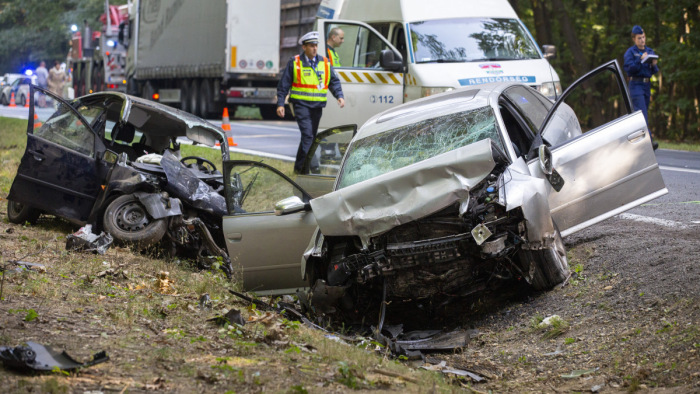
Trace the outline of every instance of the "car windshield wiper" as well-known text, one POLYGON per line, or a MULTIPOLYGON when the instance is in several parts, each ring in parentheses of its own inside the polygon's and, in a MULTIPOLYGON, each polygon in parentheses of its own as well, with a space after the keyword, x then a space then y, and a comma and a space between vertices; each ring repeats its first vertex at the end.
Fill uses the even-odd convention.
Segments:
POLYGON ((464 59, 432 59, 430 60, 416 62, 421 64, 426 63, 459 63, 467 61, 464 59))

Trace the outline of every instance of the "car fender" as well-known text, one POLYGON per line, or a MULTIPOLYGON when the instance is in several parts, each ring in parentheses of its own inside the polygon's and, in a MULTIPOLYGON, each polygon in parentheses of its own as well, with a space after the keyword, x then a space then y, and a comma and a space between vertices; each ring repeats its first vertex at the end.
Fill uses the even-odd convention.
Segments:
POLYGON ((149 214, 155 219, 160 219, 165 217, 182 215, 182 204, 180 200, 176 198, 166 197, 162 196, 161 193, 151 193, 139 191, 132 194, 139 199, 149 214))

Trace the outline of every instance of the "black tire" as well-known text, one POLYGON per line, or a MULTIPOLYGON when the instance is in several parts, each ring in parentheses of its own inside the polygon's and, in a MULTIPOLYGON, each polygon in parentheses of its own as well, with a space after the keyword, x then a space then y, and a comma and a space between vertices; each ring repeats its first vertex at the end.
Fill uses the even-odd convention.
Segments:
POLYGON ((565 247, 559 232, 555 225, 555 238, 551 247, 547 249, 537 250, 520 250, 520 256, 523 267, 529 272, 530 278, 530 284, 534 289, 539 291, 550 289, 566 280, 570 275, 565 247))
POLYGON ((190 109, 190 113, 196 116, 200 116, 199 93, 199 88, 200 84, 198 79, 192 79, 190 83, 190 89, 187 98, 189 101, 188 105, 190 109))
POLYGON ((155 93, 155 89, 150 81, 146 81, 142 89, 142 95, 141 97, 147 100, 153 100, 153 94, 155 93))
POLYGON ((93 92, 100 92, 104 90, 104 83, 103 68, 102 63, 97 63, 93 65, 92 80, 92 88, 93 92))
POLYGON ((19 224, 23 224, 27 222, 31 224, 35 224, 40 216, 41 211, 26 205, 10 200, 8 200, 7 209, 8 220, 12 223, 19 224))
POLYGON ((148 213, 145 208, 135 196, 130 195, 123 195, 113 200, 108 206, 103 215, 103 223, 105 231, 111 234, 118 244, 127 244, 136 245, 141 248, 147 247, 160 241, 164 235, 167 229, 167 221, 165 218, 157 219, 153 219, 148 213))
POLYGON ((212 113, 212 109, 213 105, 212 100, 212 95, 211 80, 207 79, 202 79, 199 90, 199 111, 201 117, 207 119, 212 113))
POLYGON ((26 99, 25 95, 21 94, 19 98, 19 102, 17 104, 22 107, 24 107, 26 103, 26 99))
POLYGON ((189 99, 190 93, 190 83, 188 79, 183 79, 180 83, 180 104, 181 102, 180 109, 183 111, 191 113, 191 103, 189 99))
POLYGON ((276 114, 277 109, 276 105, 260 105, 259 108, 261 117, 265 120, 281 120, 281 118, 276 114))

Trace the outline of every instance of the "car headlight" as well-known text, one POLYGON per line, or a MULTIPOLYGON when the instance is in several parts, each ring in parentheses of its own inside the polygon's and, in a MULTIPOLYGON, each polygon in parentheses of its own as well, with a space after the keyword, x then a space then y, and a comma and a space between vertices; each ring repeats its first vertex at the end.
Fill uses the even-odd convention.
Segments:
POLYGON ((421 97, 425 97, 430 96, 437 94, 454 90, 454 88, 452 87, 422 87, 421 90, 421 97))
POLYGON ((562 94, 561 84, 558 80, 554 82, 547 82, 542 84, 538 86, 538 91, 550 99, 554 100, 562 94))

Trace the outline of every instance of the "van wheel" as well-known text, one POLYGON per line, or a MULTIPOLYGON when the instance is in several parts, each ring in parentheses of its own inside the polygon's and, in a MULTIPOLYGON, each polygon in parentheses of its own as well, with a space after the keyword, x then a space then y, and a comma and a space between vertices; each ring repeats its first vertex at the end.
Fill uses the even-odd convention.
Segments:
POLYGON ((524 267, 529 267, 530 285, 536 290, 548 290, 565 281, 570 275, 565 247, 559 231, 555 224, 555 238, 553 243, 550 248, 539 250, 522 250, 519 252, 521 261, 524 267))
POLYGON ((103 217, 104 230, 111 234, 116 242, 120 244, 134 244, 140 248, 144 248, 154 244, 161 240, 167 229, 167 222, 165 218, 157 219, 153 219, 148 213, 146 209, 136 197, 132 195, 122 195, 111 202, 105 211, 103 217))
POLYGON ((23 224, 27 222, 31 224, 35 224, 40 216, 41 211, 24 204, 10 200, 8 200, 7 209, 8 220, 12 223, 19 224, 23 224))

